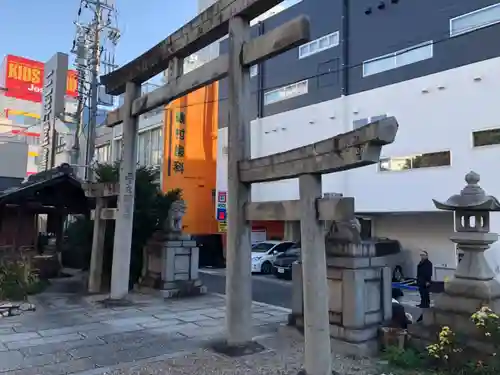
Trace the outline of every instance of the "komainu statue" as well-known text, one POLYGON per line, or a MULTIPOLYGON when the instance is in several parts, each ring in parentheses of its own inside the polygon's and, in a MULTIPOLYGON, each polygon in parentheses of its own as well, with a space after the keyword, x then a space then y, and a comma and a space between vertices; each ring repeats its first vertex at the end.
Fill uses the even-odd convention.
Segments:
POLYGON ((183 218, 186 213, 186 203, 181 199, 180 199, 173 202, 168 213, 167 219, 165 222, 165 230, 168 234, 168 237, 173 240, 179 240, 188 239, 191 237, 182 233, 183 228, 182 221, 183 218))
POLYGON ((173 235, 181 235, 183 227, 182 220, 186 212, 186 203, 182 200, 175 200, 172 204, 168 214, 168 218, 167 219, 166 224, 168 232, 173 235))
POLYGON ((335 221, 327 222, 327 228, 325 238, 326 242, 330 244, 361 244, 361 225, 358 219, 355 218, 349 221, 341 222, 335 221))

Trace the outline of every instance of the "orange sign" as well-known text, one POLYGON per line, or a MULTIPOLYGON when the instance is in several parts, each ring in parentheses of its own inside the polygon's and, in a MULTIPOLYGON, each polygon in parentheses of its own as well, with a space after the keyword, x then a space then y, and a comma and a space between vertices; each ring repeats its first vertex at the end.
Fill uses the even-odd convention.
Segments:
MULTIPOLYGON (((5 87, 6 89, 5 96, 35 102, 42 102, 43 81, 44 71, 44 63, 12 55, 7 55, 5 62, 5 87)), ((67 89, 66 94, 71 97, 77 97, 77 72, 73 70, 68 70, 67 89)))

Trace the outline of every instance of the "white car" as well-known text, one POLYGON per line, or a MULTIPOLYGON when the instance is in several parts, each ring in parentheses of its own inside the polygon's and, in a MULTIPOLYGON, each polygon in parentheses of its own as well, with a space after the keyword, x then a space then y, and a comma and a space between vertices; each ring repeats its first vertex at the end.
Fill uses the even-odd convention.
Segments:
POLYGON ((277 255, 284 252, 294 245, 294 242, 290 241, 274 241, 270 240, 256 243, 252 247, 252 273, 263 273, 267 274, 272 272, 273 267, 273 263, 277 255))

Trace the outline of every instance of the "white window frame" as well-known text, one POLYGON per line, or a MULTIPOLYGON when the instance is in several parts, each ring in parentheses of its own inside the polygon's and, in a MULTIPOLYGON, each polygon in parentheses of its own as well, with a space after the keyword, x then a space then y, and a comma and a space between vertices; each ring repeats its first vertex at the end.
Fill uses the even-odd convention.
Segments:
POLYGON ((423 61, 433 58, 433 41, 431 40, 388 54, 364 61, 363 64, 363 77, 378 74, 387 71, 399 68, 404 66, 423 61), (406 54, 420 49, 425 50, 423 49, 428 48, 428 56, 423 58, 418 59, 413 61, 404 63, 398 62, 398 57, 400 58, 406 54), (385 61, 385 60, 393 62, 389 67, 382 69, 372 73, 367 72, 367 65, 371 63, 376 62, 385 61))
MULTIPOLYGON (((137 136, 136 162, 142 166, 149 166, 153 167, 162 165, 163 155, 163 142, 164 138, 163 129, 162 125, 156 125, 139 130, 137 136), (156 149, 152 143, 152 132, 159 131, 160 136, 157 140, 158 142, 156 149), (147 146, 142 149, 139 147, 140 143, 140 138, 141 136, 146 138, 143 138, 147 145, 147 146), (152 162, 154 158, 153 152, 159 153, 159 164, 152 162), (139 153, 144 152, 142 155, 139 153)), ((112 153, 114 161, 120 159, 119 155, 117 154, 119 151, 115 149, 123 142, 123 138, 121 134, 120 136, 114 138, 113 143, 113 148, 112 153)))
POLYGON ((254 77, 258 75, 259 69, 259 65, 257 64, 250 66, 249 71, 250 69, 250 77, 254 77))
POLYGON ((450 37, 453 37, 468 33, 500 22, 500 3, 498 3, 461 15, 450 19, 449 23, 450 37), (495 20, 480 24, 470 29, 455 31, 453 26, 456 22, 467 18, 468 17, 475 15, 482 12, 486 12, 490 10, 497 10, 499 13, 499 17, 495 20))
POLYGON ((267 19, 275 15, 280 13, 285 10, 301 2, 303 0, 284 0, 282 3, 277 5, 259 16, 255 18, 250 21, 250 26, 254 26, 254 25, 267 19))
POLYGON ((340 35, 339 30, 335 32, 331 33, 299 46, 298 51, 298 58, 301 59, 306 58, 313 55, 335 47, 340 44, 340 35), (326 46, 321 47, 321 41, 325 40, 328 42, 330 38, 334 39, 332 44, 327 43, 326 46), (313 50, 313 46, 317 46, 317 48, 313 50))
POLYGON ((264 93, 264 105, 272 104, 302 95, 308 94, 308 80, 304 80, 280 88, 271 90, 264 93), (276 99, 272 99, 272 95, 277 94, 278 97, 276 99))

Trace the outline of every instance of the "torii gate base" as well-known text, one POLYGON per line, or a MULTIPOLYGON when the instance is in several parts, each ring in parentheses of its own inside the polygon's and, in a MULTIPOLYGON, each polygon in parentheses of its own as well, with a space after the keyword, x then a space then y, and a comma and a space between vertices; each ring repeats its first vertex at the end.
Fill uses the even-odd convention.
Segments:
MULTIPOLYGON (((329 290, 329 311, 330 333, 333 348, 336 353, 357 356, 370 356, 375 354, 379 351, 378 332, 380 326, 391 318, 392 310, 391 295, 392 277, 390 268, 385 266, 386 262, 385 257, 375 257, 375 245, 350 245, 342 246, 338 255, 327 256, 327 275, 329 290)), ((288 323, 302 331, 304 327, 302 275, 302 264, 295 264, 293 270, 293 298, 292 311, 288 323)))

